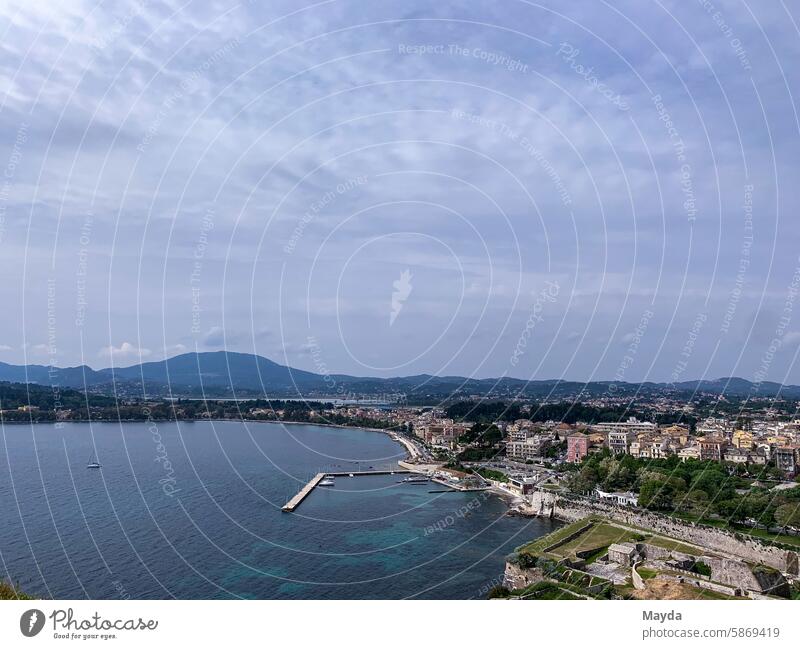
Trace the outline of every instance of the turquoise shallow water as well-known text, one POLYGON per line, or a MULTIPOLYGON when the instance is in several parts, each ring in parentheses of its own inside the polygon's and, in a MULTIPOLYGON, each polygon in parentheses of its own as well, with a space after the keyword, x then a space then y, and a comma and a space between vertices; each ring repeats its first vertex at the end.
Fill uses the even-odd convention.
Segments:
POLYGON ((337 478, 335 488, 317 488, 292 515, 279 509, 315 472, 394 467, 404 450, 386 435, 362 430, 293 425, 229 422, 148 423, 5 426, 0 451, 0 572, 35 595, 60 598, 466 598, 481 597, 502 572, 504 556, 516 546, 553 529, 550 521, 504 517, 505 503, 490 494, 430 493, 434 486, 400 484, 401 475, 337 478), (95 449, 103 470, 88 470, 85 464, 95 449))

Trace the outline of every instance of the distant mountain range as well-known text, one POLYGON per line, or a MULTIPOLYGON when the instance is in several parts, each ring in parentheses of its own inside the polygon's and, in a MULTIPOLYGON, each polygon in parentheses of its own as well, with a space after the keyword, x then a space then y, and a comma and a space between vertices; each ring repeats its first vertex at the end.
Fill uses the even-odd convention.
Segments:
POLYGON ((481 396, 507 397, 519 395, 535 398, 563 398, 579 396, 630 395, 638 393, 643 396, 697 392, 718 395, 772 397, 778 395, 791 399, 800 398, 800 386, 763 382, 757 385, 742 378, 725 378, 674 383, 635 383, 600 381, 585 383, 556 380, 527 381, 508 377, 489 379, 470 379, 462 377, 422 375, 386 378, 318 374, 281 365, 258 355, 221 351, 183 354, 163 361, 149 362, 122 368, 93 369, 87 366, 61 368, 39 365, 12 365, 0 362, 0 381, 27 382, 88 390, 95 393, 135 396, 166 396, 253 397, 257 396, 351 398, 356 395, 390 400, 400 394, 412 399, 481 396))

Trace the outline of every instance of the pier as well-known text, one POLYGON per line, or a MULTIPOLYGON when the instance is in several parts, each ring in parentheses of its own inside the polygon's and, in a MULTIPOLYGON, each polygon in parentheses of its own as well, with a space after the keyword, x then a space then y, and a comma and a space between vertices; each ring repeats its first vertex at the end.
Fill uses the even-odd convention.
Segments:
POLYGON ((406 469, 389 469, 387 470, 380 470, 333 472, 318 473, 293 497, 280 509, 285 512, 293 512, 314 489, 326 476, 343 477, 373 475, 407 474, 412 472, 406 469))

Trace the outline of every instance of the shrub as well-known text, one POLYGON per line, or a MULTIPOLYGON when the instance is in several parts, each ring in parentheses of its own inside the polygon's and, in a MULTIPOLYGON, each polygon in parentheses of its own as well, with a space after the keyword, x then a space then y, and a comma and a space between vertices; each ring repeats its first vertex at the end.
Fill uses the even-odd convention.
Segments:
POLYGON ((489 591, 488 596, 489 599, 500 599, 507 598, 510 594, 510 590, 502 585, 495 586, 489 591))

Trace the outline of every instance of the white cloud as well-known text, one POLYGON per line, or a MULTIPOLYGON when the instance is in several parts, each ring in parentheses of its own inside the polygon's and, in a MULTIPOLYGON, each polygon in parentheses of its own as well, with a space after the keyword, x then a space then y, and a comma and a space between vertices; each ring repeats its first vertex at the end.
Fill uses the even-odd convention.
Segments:
POLYGON ((152 352, 148 349, 138 347, 128 342, 124 342, 118 347, 110 346, 102 348, 99 352, 100 357, 117 359, 117 360, 133 358, 140 358, 149 356, 152 352))

